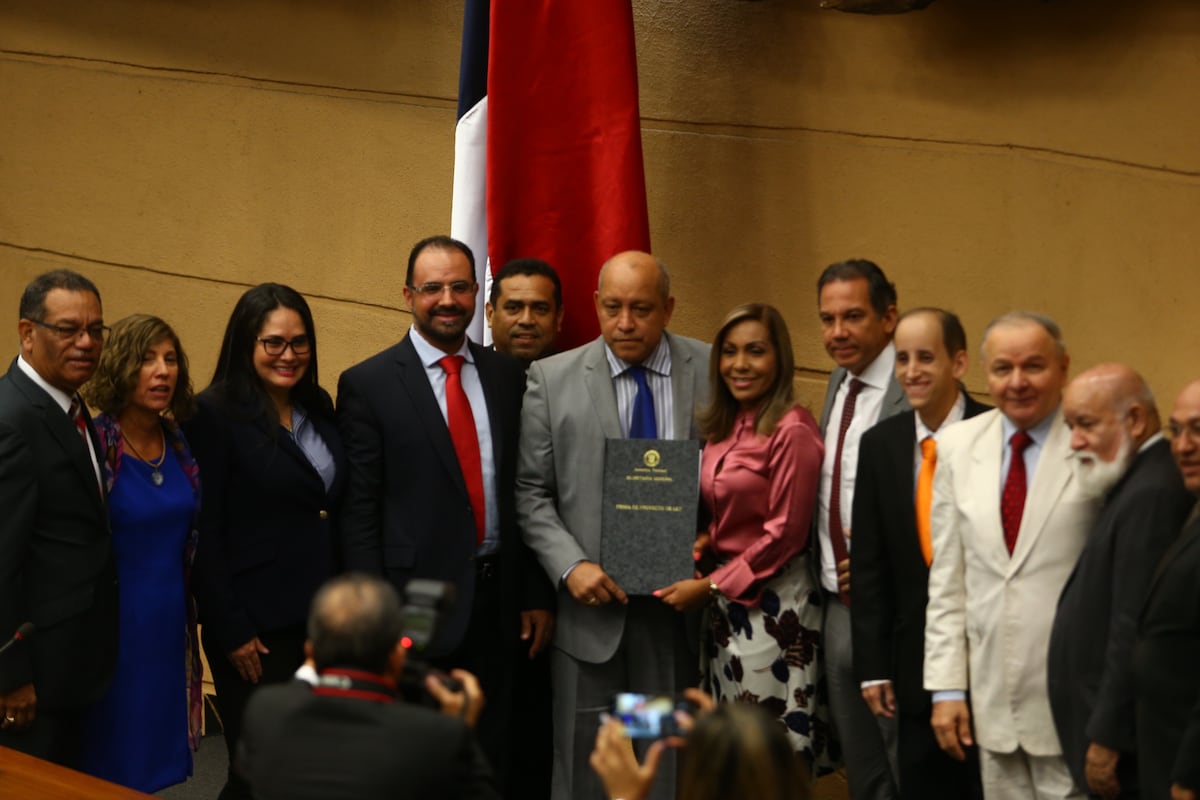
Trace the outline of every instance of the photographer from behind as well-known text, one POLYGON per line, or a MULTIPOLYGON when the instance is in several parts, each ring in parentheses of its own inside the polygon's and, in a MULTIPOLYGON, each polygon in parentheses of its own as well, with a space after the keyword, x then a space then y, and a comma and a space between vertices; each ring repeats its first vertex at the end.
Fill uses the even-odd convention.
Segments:
POLYGON ((259 800, 329 800, 409 797, 454 800, 499 798, 492 773, 471 730, 483 706, 483 695, 474 676, 460 669, 450 675, 463 687, 457 692, 431 674, 424 685, 441 707, 440 712, 402 701, 396 692, 407 655, 400 601, 391 585, 375 577, 352 573, 329 580, 315 596, 309 616, 306 652, 319 677, 315 687, 301 681, 260 689, 247 705, 238 765, 259 800))

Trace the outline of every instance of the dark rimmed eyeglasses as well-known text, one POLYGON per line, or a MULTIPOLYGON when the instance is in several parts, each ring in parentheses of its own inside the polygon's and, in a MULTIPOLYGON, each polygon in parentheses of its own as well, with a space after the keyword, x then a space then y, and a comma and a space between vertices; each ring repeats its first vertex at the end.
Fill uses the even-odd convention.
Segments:
POLYGON ((90 339, 101 342, 111 332, 111 328, 102 324, 96 324, 88 326, 52 324, 37 320, 30 320, 31 322, 48 330, 53 331, 58 338, 64 341, 76 341, 80 335, 86 332, 90 339))
POLYGON ((295 355, 305 355, 311 350, 311 339, 306 335, 302 335, 289 340, 276 336, 256 338, 261 343, 266 354, 272 356, 280 356, 290 347, 295 355))

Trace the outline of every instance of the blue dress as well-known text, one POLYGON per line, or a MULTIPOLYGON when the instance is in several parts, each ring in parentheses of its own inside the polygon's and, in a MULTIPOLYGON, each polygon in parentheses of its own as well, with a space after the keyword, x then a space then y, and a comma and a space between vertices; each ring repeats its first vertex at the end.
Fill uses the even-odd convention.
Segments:
POLYGON ((84 734, 82 769, 87 773, 148 793, 184 781, 191 773, 192 762, 188 741, 188 688, 185 659, 186 617, 184 581, 184 544, 190 528, 195 501, 191 485, 178 462, 174 449, 169 447, 161 469, 164 479, 161 486, 153 485, 151 466, 126 454, 109 496, 111 526, 119 580, 120 604, 117 665, 108 693, 89 712, 84 734))

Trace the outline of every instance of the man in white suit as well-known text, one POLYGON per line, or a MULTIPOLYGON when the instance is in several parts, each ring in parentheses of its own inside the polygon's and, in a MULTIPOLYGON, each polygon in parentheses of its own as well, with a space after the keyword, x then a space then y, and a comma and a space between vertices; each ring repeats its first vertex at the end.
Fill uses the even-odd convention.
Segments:
MULTIPOLYGON (((629 597, 600 564, 602 500, 605 442, 609 438, 700 438, 694 422, 695 407, 706 397, 708 345, 665 332, 674 304, 665 267, 649 253, 627 252, 612 257, 601 269, 595 303, 602 335, 592 343, 531 363, 523 406, 516 492, 518 519, 526 541, 558 589, 558 622, 552 656, 555 754, 552 796, 557 800, 592 800, 606 797, 588 763, 602 712, 613 694, 622 690, 671 695, 694 683, 697 657, 689 648, 682 615, 654 597, 629 597), (652 395, 653 436, 647 430, 642 391, 652 395)), ((674 767, 668 763, 659 770, 652 798, 674 798, 674 767)))
POLYGON ((1097 510, 1097 502, 1080 489, 1069 466, 1070 436, 1059 409, 1070 362, 1057 324, 1045 316, 1017 311, 997 318, 985 331, 983 353, 988 388, 997 409, 948 428, 939 444, 931 521, 934 556, 930 572, 926 630, 925 688, 933 692, 932 724, 940 745, 955 758, 963 758, 963 747, 978 742, 985 799, 1079 797, 1063 759, 1047 696, 1046 661, 1054 606, 1084 544, 1097 510), (971 710, 963 693, 970 689, 971 710))

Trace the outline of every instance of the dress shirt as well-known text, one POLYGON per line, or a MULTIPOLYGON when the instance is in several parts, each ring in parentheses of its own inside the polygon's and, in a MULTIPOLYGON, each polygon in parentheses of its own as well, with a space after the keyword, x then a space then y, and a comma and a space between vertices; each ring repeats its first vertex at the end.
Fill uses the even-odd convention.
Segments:
POLYGON ((807 544, 823 447, 819 431, 810 413, 796 406, 783 416, 769 437, 756 433, 754 425, 755 411, 740 412, 729 437, 708 445, 702 453, 701 494, 711 511, 710 546, 721 565, 709 577, 726 597, 748 605, 757 605, 762 584, 781 571, 807 544))
MULTIPOLYGON (((655 349, 642 364, 646 371, 646 379, 653 396, 657 429, 660 439, 673 439, 673 398, 671 382, 671 355, 668 341, 664 335, 655 349)), ((619 419, 623 435, 628 437, 632 419, 633 404, 637 393, 637 384, 628 371, 632 365, 617 357, 605 342, 605 352, 616 396, 619 419)))
MULTIPOLYGON (((70 419, 70 407, 74 398, 61 390, 45 381, 32 365, 25 360, 22 354, 17 359, 18 368, 38 386, 47 393, 70 419)), ((88 435, 86 443, 98 486, 102 485, 102 480, 94 442, 91 436, 88 435)), ((76 424, 71 418, 72 425, 76 424)))
POLYGON ((414 325, 410 330, 410 337, 430 384, 444 420, 448 422, 446 400, 446 373, 438 363, 445 355, 459 355, 465 359, 460 375, 461 384, 468 399, 474 419, 479 444, 485 502, 485 533, 484 540, 477 550, 477 555, 489 555, 499 552, 499 535, 495 460, 489 414, 485 396, 473 356, 466 339, 455 353, 446 353, 428 342, 414 325))
MULTIPOLYGON (((1025 463, 1027 488, 1035 473, 1036 467, 1044 444, 1057 415, 1057 406, 1045 419, 1025 432, 1031 437, 1031 442, 1023 452, 1023 459, 1025 463)), ((999 490, 1002 495, 1010 466, 1012 450, 1011 443, 1012 436, 1017 432, 1017 428, 1006 416, 1002 416, 1003 443, 999 490)), ((996 500, 999 504, 1000 494, 996 500)))
POLYGON ((843 441, 840 495, 843 528, 848 529, 850 525, 860 439, 878 420, 885 394, 894 372, 895 348, 890 342, 881 353, 858 375, 847 374, 838 389, 828 417, 825 421, 824 454, 820 477, 817 513, 817 528, 820 539, 822 588, 837 594, 836 560, 833 552, 829 527, 829 516, 834 460, 836 456, 839 425, 851 379, 856 378, 865 384, 857 397, 854 415, 843 441))
POLYGON ((914 465, 913 471, 914 483, 914 493, 923 459, 921 445, 925 438, 931 437, 937 442, 941 434, 948 426, 963 419, 965 414, 966 398, 960 389, 954 404, 944 420, 940 423, 937 430, 930 430, 921 419, 920 414, 914 411, 915 423, 914 465))
POLYGON ((311 422, 306 412, 297 405, 292 408, 292 428, 289 432, 293 440, 301 450, 308 461, 319 474, 327 492, 330 490, 336 477, 336 466, 333 456, 324 440, 311 422))

